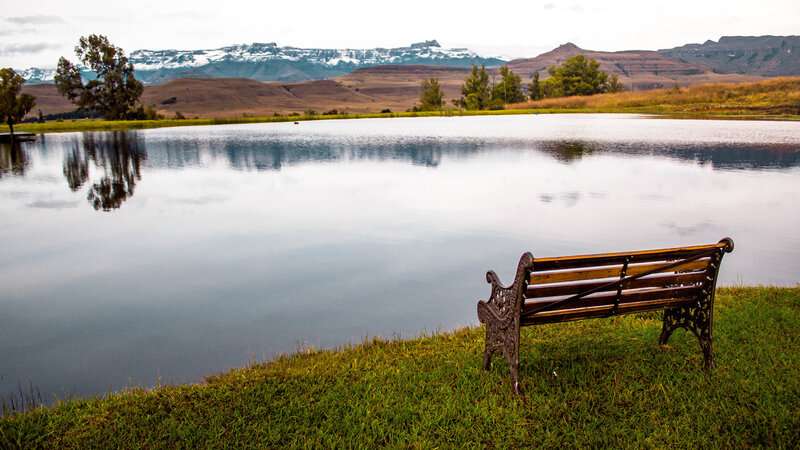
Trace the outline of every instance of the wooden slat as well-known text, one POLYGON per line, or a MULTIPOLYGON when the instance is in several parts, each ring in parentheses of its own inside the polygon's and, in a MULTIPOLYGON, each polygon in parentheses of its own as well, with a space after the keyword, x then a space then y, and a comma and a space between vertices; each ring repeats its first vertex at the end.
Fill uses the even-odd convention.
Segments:
POLYGON ((725 243, 718 244, 640 251, 569 256, 545 258, 535 258, 532 271, 536 272, 552 270, 559 270, 622 264, 628 256, 631 263, 656 261, 670 259, 682 259, 689 258, 708 250, 725 247, 725 243))
MULTIPOLYGON (((686 274, 676 274, 652 276, 645 277, 632 280, 625 283, 624 289, 629 289, 653 287, 665 287, 675 285, 685 285, 696 284, 702 282, 705 276, 705 272, 694 272, 686 274)), ((608 281, 595 281, 591 282, 554 285, 548 284, 529 286, 526 291, 525 298, 536 298, 560 296, 565 296, 577 294, 601 287, 608 284, 608 281)), ((609 291, 617 291, 617 286, 610 286, 598 292, 609 291)))
MULTIPOLYGON (((593 309, 587 309, 575 311, 560 311, 556 314, 544 315, 536 315, 532 317, 522 319, 521 325, 525 326, 529 325, 572 321, 590 318, 607 317, 612 310, 613 306, 604 306, 593 309)), ((692 299, 681 298, 673 299, 670 298, 657 301, 641 302, 624 305, 620 305, 615 315, 629 314, 650 311, 662 310, 668 308, 678 307, 692 303, 692 299)))
MULTIPOLYGON (((628 290, 622 291, 619 301, 619 309, 627 304, 645 302, 656 303, 662 299, 695 298, 702 294, 702 286, 683 286, 685 287, 652 289, 628 290)), ((584 309, 593 309, 606 306, 613 307, 616 297, 616 292, 609 292, 601 294, 595 294, 562 305, 556 306, 552 309, 536 313, 533 317, 563 314, 563 311, 570 311, 584 309)), ((559 302, 561 298, 552 298, 544 300, 526 300, 522 308, 522 316, 541 308, 559 302)))
MULTIPOLYGON (((574 281, 610 278, 616 278, 620 277, 622 266, 611 267, 592 269, 582 269, 554 272, 532 273, 528 284, 533 285, 552 283, 560 283, 574 281)), ((704 258, 664 270, 668 272, 699 270, 706 269, 710 260, 708 258, 704 258)), ((661 261, 663 262, 634 265, 629 266, 626 272, 626 276, 631 276, 647 272, 670 263, 661 261)))

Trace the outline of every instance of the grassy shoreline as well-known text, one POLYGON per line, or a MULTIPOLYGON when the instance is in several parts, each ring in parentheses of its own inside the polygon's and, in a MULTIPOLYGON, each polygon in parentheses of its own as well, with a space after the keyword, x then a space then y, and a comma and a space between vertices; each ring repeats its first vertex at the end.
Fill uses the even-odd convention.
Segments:
MULTIPOLYGON (((437 111, 334 115, 244 117, 199 119, 173 119, 130 121, 83 120, 57 122, 19 124, 14 128, 21 132, 42 133, 125 130, 185 126, 306 121, 311 120, 335 120, 369 118, 496 115, 576 113, 624 113, 649 114, 672 118, 714 119, 781 120, 800 120, 800 77, 785 77, 750 83, 721 83, 679 88, 557 98, 508 105, 502 110, 473 111, 449 109, 437 111)), ((0 124, 0 132, 9 132, 6 124, 0 124)))
MULTIPOLYGON (((186 126, 307 121, 312 120, 330 120, 405 117, 437 117, 491 115, 601 113, 623 113, 648 114, 671 118, 713 119, 780 120, 800 120, 800 78, 779 78, 755 83, 701 85, 683 89, 659 90, 558 98, 508 105, 502 110, 467 111, 450 109, 439 111, 333 115, 245 117, 201 119, 173 119, 129 121, 82 120, 57 122, 19 124, 14 128, 20 132, 43 133, 126 130, 186 126)), ((7 125, 1 124, 0 132, 8 132, 7 125)))
MULTIPOLYGON (((678 119, 737 120, 765 120, 796 121, 800 120, 800 115, 785 115, 746 113, 726 113, 670 112, 658 105, 648 107, 584 108, 540 108, 475 111, 438 111, 337 115, 295 116, 281 116, 199 119, 173 119, 129 121, 81 120, 73 121, 19 124, 15 126, 15 132, 25 132, 37 134, 50 133, 108 131, 149 129, 175 127, 235 124, 297 122, 305 121, 380 118, 439 117, 451 117, 495 115, 582 114, 646 114, 678 119)), ((0 125, 0 134, 9 132, 7 125, 0 125)))
POLYGON ((0 419, 0 447, 91 447, 390 446, 394 447, 479 446, 515 447, 524 446, 720 447, 747 446, 792 447, 800 446, 800 288, 720 288, 715 309, 715 353, 718 369, 709 373, 702 369, 702 356, 693 335, 678 330, 665 348, 656 346, 661 317, 653 313, 524 328, 521 353, 523 396, 515 397, 509 393, 507 365, 496 355, 491 372, 479 370, 483 341, 482 327, 405 340, 376 340, 337 350, 311 350, 210 377, 202 384, 139 389, 98 399, 78 399, 0 419))

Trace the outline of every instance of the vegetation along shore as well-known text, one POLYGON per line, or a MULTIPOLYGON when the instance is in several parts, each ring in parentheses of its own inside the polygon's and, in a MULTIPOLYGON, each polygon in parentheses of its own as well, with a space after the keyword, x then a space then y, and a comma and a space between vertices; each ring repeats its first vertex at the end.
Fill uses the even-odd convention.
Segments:
MULTIPOLYGON (((800 120, 800 77, 783 77, 764 81, 745 83, 720 83, 683 88, 675 86, 669 89, 598 94, 587 96, 560 97, 505 105, 505 109, 491 110, 469 110, 453 108, 429 111, 393 112, 369 114, 320 114, 310 111, 293 115, 204 119, 106 120, 83 120, 18 124, 13 128, 22 132, 41 133, 87 131, 100 131, 222 124, 284 122, 316 120, 401 117, 418 117, 529 114, 576 113, 636 113, 660 115, 666 117, 683 117, 716 119, 735 118, 793 120, 800 120)), ((7 132, 7 125, 0 125, 0 131, 7 132)))
POLYGON ((800 288, 738 287, 719 289, 714 320, 717 369, 705 371, 695 337, 679 330, 665 347, 655 345, 661 328, 661 316, 653 313, 524 328, 521 351, 523 396, 513 396, 508 388, 507 370, 498 356, 489 372, 480 371, 483 342, 483 328, 470 328, 407 340, 367 340, 363 344, 334 350, 309 350, 207 378, 204 383, 133 390, 103 398, 75 399, 21 413, 5 410, 0 423, 0 448, 31 447, 71 448, 83 447, 397 446, 401 447, 486 445, 500 447, 536 446, 691 447, 726 447, 757 446, 789 448, 800 446, 800 288))

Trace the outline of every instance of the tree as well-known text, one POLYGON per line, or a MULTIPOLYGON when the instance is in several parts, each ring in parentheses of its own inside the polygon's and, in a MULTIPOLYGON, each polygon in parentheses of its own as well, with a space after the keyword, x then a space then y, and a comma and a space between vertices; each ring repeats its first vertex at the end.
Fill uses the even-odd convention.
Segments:
POLYGON ((545 80, 545 93, 552 97, 583 95, 591 95, 604 92, 606 87, 607 73, 598 70, 600 64, 594 59, 586 59, 584 55, 577 55, 570 58, 559 67, 553 65, 548 68, 551 78, 545 80))
POLYGON ((431 79, 425 80, 421 83, 422 91, 420 97, 420 105, 416 110, 423 111, 429 111, 440 110, 444 107, 443 92, 441 89, 438 78, 429 78, 431 79))
POLYGON ((0 70, 0 122, 5 121, 9 127, 12 138, 14 133, 13 124, 19 122, 32 109, 35 104, 35 97, 29 94, 24 93, 20 94, 20 92, 25 80, 11 68, 4 68, 0 70))
POLYGON ((79 68, 63 57, 59 59, 55 80, 59 93, 66 96, 81 109, 94 109, 106 120, 121 120, 126 119, 135 106, 143 91, 143 84, 135 79, 133 69, 122 49, 111 44, 105 35, 91 35, 87 37, 81 37, 74 51, 81 62, 95 73, 97 78, 89 81, 84 85, 79 68))
POLYGON ((613 74, 608 78, 606 92, 611 93, 625 92, 625 87, 619 80, 617 74, 613 74))
POLYGON ((537 71, 532 78, 532 82, 528 84, 528 88, 530 100, 534 101, 541 100, 544 96, 543 87, 539 80, 539 74, 537 71))
POLYGON ((485 65, 482 65, 479 71, 475 64, 472 68, 472 73, 465 78, 465 82, 461 89, 462 94, 462 98, 457 100, 453 100, 454 104, 465 108, 469 110, 480 110, 489 108, 491 100, 491 90, 489 84, 489 77, 485 70, 485 65))
POLYGON ((503 66, 499 69, 502 80, 493 87, 492 98, 495 102, 502 104, 513 103, 517 103, 525 101, 526 97, 522 90, 522 81, 520 76, 515 74, 507 66, 503 66))

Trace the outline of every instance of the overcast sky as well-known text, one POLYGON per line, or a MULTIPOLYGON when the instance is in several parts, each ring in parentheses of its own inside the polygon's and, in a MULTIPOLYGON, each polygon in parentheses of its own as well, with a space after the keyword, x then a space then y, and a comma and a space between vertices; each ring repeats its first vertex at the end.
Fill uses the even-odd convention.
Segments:
POLYGON ((275 42, 279 45, 309 48, 353 48, 398 47, 425 40, 437 39, 443 47, 467 47, 485 56, 533 57, 569 41, 585 49, 609 51, 642 49, 653 50, 718 39, 726 35, 800 35, 800 0, 688 0, 652 2, 645 0, 561 1, 552 0, 456 1, 414 0, 388 1, 222 1, 180 0, 94 1, 34 0, 30 1, 4 1, 0 23, 0 68, 54 67, 60 55, 76 61, 73 49, 81 35, 102 34, 129 53, 137 49, 207 49, 242 43, 275 42))

